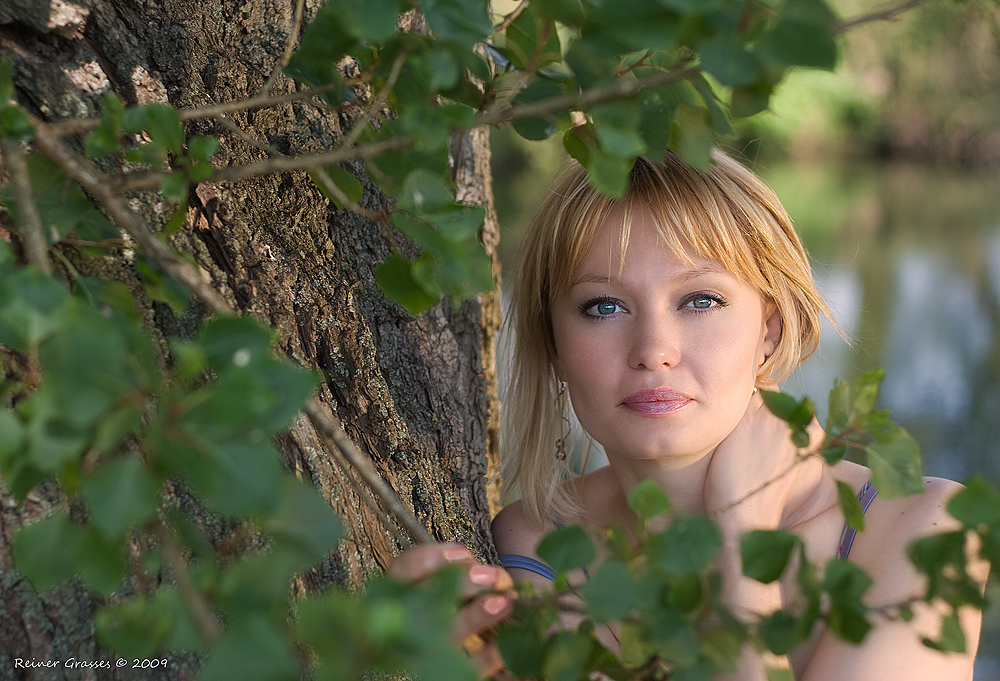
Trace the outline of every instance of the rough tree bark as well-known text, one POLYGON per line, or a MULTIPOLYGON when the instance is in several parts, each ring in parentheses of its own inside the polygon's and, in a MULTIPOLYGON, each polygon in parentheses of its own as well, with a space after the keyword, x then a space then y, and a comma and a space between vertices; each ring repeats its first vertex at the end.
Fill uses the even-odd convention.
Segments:
MULTIPOLYGON (((355 440, 438 539, 464 542, 486 561, 493 557, 486 475, 497 449, 498 422, 492 341, 499 322, 498 301, 493 293, 455 307, 445 300, 415 320, 380 294, 371 268, 391 252, 379 227, 356 215, 336 211, 302 173, 286 173, 229 184, 201 184, 190 193, 186 227, 171 238, 179 249, 192 255, 233 307, 270 322, 279 333, 281 349, 301 364, 320 369, 328 376, 320 394, 355 440)), ((263 86, 285 48, 295 3, 290 0, 1 0, 0 5, 0 55, 12 60, 18 99, 46 120, 96 115, 102 93, 111 88, 131 105, 163 100, 178 107, 198 107, 251 97, 263 86)), ((94 641, 92 618, 96 603, 72 583, 39 597, 11 568, 10 540, 17 527, 48 512, 59 500, 58 491, 36 492, 19 508, 4 494, 0 514, 0 679, 138 678, 138 670, 15 669, 14 659, 96 659, 108 655, 94 641)), ((316 484, 351 531, 340 549, 297 586, 315 590, 336 584, 354 587, 385 567, 399 547, 354 491, 307 420, 299 419, 279 443, 286 464, 316 484)), ((307 101, 231 115, 229 126, 216 119, 190 125, 189 133, 221 136, 218 164, 243 163, 275 154, 299 154, 329 148, 350 124, 348 117, 329 113, 307 101)), ((128 282, 166 358, 165 338, 193 333, 204 313, 195 303, 180 317, 142 295, 126 249, 113 258, 93 259, 62 244, 58 247, 79 272, 128 282)), ((455 170, 461 197, 486 206, 488 217, 483 239, 491 253, 498 240, 490 191, 487 134, 479 131, 457 145, 455 170)), ((169 209, 153 195, 135 195, 134 204, 153 226, 163 222, 169 209)), ((364 206, 378 210, 387 200, 366 182, 364 206)), ((145 670, 149 678, 186 678, 192 669, 177 664, 166 674, 145 670)), ((272 92, 291 91, 295 86, 282 76, 272 92)), ((18 370, 14 357, 4 354, 4 373, 18 370)), ((320 0, 306 2, 306 22, 320 0)))

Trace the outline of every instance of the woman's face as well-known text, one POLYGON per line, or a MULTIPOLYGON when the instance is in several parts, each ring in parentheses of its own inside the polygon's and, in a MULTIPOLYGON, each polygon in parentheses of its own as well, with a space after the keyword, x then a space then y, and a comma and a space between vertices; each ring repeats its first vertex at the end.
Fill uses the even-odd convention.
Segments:
POLYGON ((780 316, 758 291, 739 281, 715 262, 694 256, 692 266, 678 258, 660 236, 648 216, 636 210, 623 261, 619 242, 623 215, 621 208, 612 212, 599 229, 592 246, 568 292, 552 301, 552 320, 556 353, 554 364, 558 376, 567 383, 574 409, 583 427, 604 446, 609 456, 647 459, 663 457, 700 457, 713 450, 735 427, 746 411, 754 386, 757 368, 773 350, 780 334, 780 316))

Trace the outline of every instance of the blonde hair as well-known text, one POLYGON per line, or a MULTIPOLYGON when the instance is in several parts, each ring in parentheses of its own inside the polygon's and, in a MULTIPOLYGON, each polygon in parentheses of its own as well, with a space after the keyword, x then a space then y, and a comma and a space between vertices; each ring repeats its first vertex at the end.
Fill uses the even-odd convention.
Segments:
POLYGON ((669 151, 661 164, 640 157, 632 169, 625 198, 618 200, 603 195, 590 184, 585 169, 574 161, 566 163, 530 224, 519 249, 508 318, 514 333, 511 378, 505 402, 509 453, 505 461, 506 480, 518 484, 526 510, 537 523, 579 516, 582 510, 575 483, 561 484, 571 477, 569 467, 555 459, 555 441, 563 435, 564 417, 557 409, 558 382, 551 364, 555 354, 549 303, 567 291, 582 264, 601 225, 616 206, 623 208, 622 254, 627 246, 631 219, 637 210, 649 215, 670 248, 684 261, 690 261, 689 252, 717 262, 735 277, 758 290, 777 307, 783 324, 776 348, 757 371, 757 386, 772 388, 817 348, 823 315, 832 320, 828 307, 816 288, 807 254, 786 212, 770 188, 743 165, 717 150, 709 169, 700 172, 669 151))

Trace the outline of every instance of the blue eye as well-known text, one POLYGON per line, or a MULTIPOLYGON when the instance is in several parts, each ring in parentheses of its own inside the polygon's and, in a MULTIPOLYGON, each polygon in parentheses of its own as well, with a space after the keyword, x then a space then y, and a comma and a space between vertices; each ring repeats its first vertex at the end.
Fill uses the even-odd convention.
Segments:
POLYGON ((717 307, 721 307, 726 305, 726 301, 720 297, 712 294, 698 293, 687 298, 682 306, 697 311, 708 311, 717 307))
POLYGON ((587 301, 580 306, 580 310, 582 315, 589 318, 605 318, 624 311, 624 307, 621 302, 611 298, 600 298, 587 301))

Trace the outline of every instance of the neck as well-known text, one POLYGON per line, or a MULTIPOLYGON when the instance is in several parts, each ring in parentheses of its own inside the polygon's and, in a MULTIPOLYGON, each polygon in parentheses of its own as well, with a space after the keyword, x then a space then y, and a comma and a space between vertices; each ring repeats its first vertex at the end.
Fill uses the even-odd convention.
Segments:
MULTIPOLYGON (((777 477, 755 490, 748 490, 747 497, 765 495, 779 527, 792 529, 812 519, 837 501, 836 476, 833 469, 816 456, 811 456, 790 466, 786 473, 777 477)), ((645 460, 625 459, 609 456, 609 461, 621 488, 622 498, 626 499, 633 488, 645 480, 654 480, 670 499, 673 513, 682 514, 701 514, 712 513, 705 505, 705 488, 712 455, 688 458, 681 460, 645 460)), ((737 498, 735 505, 742 500, 737 498)))

